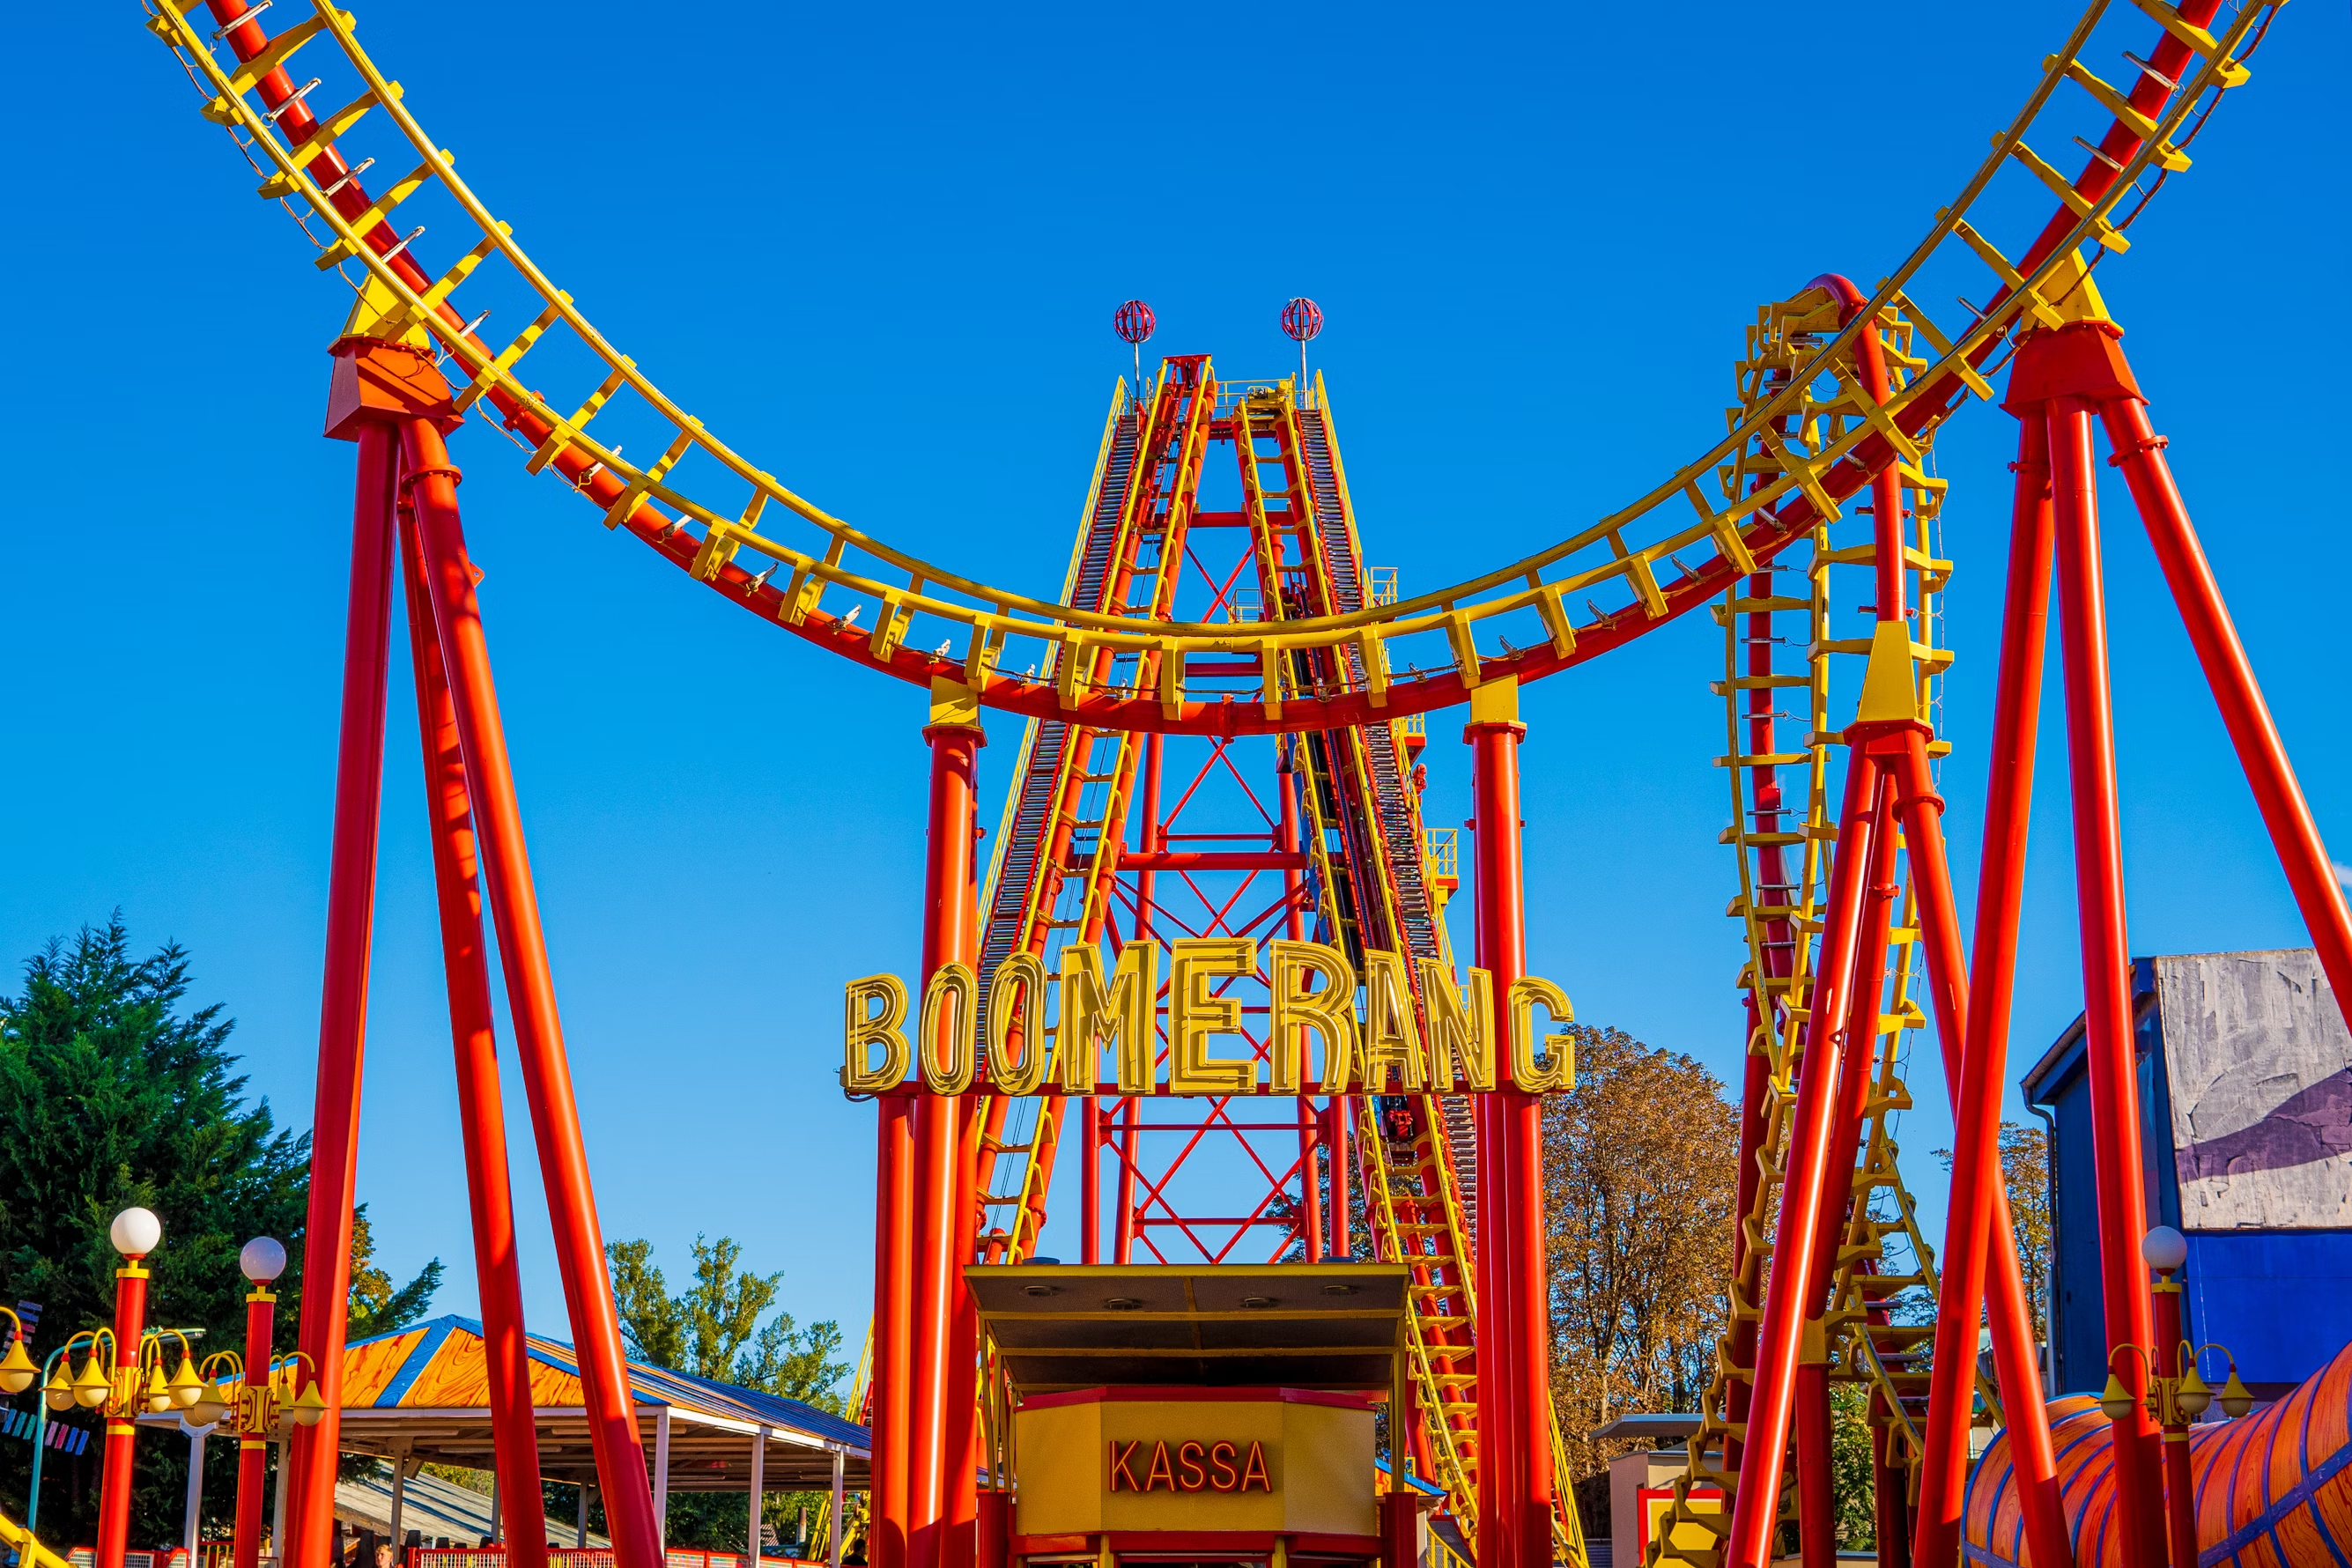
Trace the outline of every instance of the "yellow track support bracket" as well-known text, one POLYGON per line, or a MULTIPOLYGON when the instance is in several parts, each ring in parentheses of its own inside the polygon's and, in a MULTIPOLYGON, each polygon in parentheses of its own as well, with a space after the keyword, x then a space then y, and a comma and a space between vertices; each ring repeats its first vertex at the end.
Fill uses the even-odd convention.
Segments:
POLYGON ((2103 217, 2097 217, 2095 205, 2079 194, 2066 176, 2021 141, 2011 142, 2009 154, 2033 173, 2077 217, 2094 221, 2097 241, 2105 247, 2119 254, 2129 249, 2129 242, 2103 217))
MULTIPOLYGON (((435 177, 436 171, 430 163, 422 164, 383 191, 366 210, 349 220, 349 225, 356 239, 340 239, 323 248, 313 263, 321 271, 331 270, 359 254, 368 236, 398 207, 435 177)), ((445 163, 454 163, 453 156, 444 149, 439 155, 445 163)))
POLYGON ((2248 68, 2232 59, 2224 58, 2223 46, 2207 30, 2187 22, 2174 7, 2159 0, 2133 0, 2137 5, 2174 37, 2205 58, 2220 61, 2216 78, 2224 89, 2242 85, 2251 77, 2248 68))

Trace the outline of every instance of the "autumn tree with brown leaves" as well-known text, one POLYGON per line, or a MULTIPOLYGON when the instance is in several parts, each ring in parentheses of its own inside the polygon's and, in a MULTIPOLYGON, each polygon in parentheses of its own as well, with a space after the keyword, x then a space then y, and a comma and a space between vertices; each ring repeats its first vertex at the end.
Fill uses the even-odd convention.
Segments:
POLYGON ((1738 1111, 1720 1079, 1691 1057, 1652 1048, 1614 1027, 1577 1026, 1577 1081, 1569 1093, 1546 1100, 1543 1114, 1543 1163, 1552 1322, 1552 1384, 1571 1478, 1588 1477, 1632 1444, 1594 1444, 1585 1435, 1621 1413, 1695 1410, 1712 1373, 1716 1342, 1726 1327, 1738 1145, 1738 1111))

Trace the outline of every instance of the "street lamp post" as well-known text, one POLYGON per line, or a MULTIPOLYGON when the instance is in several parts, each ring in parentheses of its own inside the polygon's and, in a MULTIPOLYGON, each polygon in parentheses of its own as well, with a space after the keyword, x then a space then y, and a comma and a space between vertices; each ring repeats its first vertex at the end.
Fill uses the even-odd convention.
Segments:
POLYGON ((247 1341, 242 1356, 232 1351, 217 1352, 205 1361, 198 1398, 190 1418, 197 1424, 213 1424, 235 1415, 239 1440, 238 1476, 232 1553, 234 1568, 256 1568, 259 1561, 268 1450, 272 1438, 282 1440, 295 1426, 314 1426, 325 1410, 314 1367, 309 1386, 301 1386, 300 1367, 309 1358, 299 1351, 278 1364, 273 1353, 275 1293, 268 1287, 284 1270, 287 1254, 279 1241, 265 1237, 250 1240, 240 1252, 240 1269, 254 1285, 247 1297, 247 1341))
POLYGON ((2150 1229, 2141 1244, 2144 1261, 2158 1274, 2152 1289, 2157 1344, 2149 1348, 2129 1343, 2117 1345, 2109 1356, 2110 1376, 2099 1404, 2111 1420, 2120 1423, 2133 1419, 2137 1403, 2113 1370, 2114 1355, 2127 1352, 2141 1358, 2149 1372, 2145 1406, 2161 1430, 2168 1550, 2172 1568, 2195 1568, 2200 1559, 2188 1428, 2215 1400, 2213 1393, 2199 1373, 2198 1360, 2204 1350, 2218 1350, 2230 1363, 2230 1373, 2219 1400, 2226 1415, 2235 1418, 2250 1411, 2253 1400, 2228 1352, 2216 1344, 2191 1348, 2182 1333, 2181 1286, 2176 1277, 2187 1259, 2187 1242, 2179 1231, 2163 1225, 2150 1229))
MULTIPOLYGON (((132 1347, 128 1366, 113 1368, 111 1397, 106 1400, 104 1450, 95 1568, 122 1568, 127 1542, 128 1518, 135 1447, 136 1384, 142 1343, 148 1273, 142 1261, 161 1241, 162 1224, 151 1211, 134 1206, 117 1215, 110 1228, 110 1241, 125 1261, 117 1273, 116 1310, 112 1341, 115 1362, 122 1361, 122 1347, 132 1347)), ((95 1343, 89 1362, 97 1363, 95 1343)))
MULTIPOLYGON (((49 1358, 53 1371, 43 1390, 47 1408, 60 1411, 77 1406, 103 1414, 106 1422, 95 1568, 123 1568, 137 1415, 194 1407, 204 1391, 189 1344, 193 1331, 143 1329, 147 1272, 142 1262, 161 1240, 161 1224, 150 1211, 133 1206, 114 1217, 109 1238, 126 1262, 119 1271, 115 1326, 77 1332, 49 1358), (164 1375, 167 1340, 179 1341, 180 1364, 169 1378, 164 1375), (77 1346, 87 1352, 79 1370, 68 1376, 77 1346)), ((33 1506, 28 1510, 28 1530, 37 1517, 39 1449, 37 1446, 33 1506)), ((9 1363, 0 1360, 0 1373, 9 1372, 9 1363)))

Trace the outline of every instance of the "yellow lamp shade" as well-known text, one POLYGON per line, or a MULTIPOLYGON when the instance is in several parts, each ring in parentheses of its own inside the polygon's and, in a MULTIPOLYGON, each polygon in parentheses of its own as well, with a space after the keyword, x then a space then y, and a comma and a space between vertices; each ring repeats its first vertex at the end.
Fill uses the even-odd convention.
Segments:
POLYGON ((326 1406, 314 1380, 299 1392, 290 1403, 290 1414, 297 1424, 306 1426, 315 1426, 323 1416, 326 1406))
POLYGON ((38 1378, 38 1369, 26 1351, 21 1334, 15 1337, 5 1356, 0 1358, 0 1391, 11 1395, 21 1393, 31 1386, 38 1378))
POLYGON ((2131 1418, 2137 1402, 2112 1371, 2099 1402, 2101 1408, 2112 1421, 2121 1423, 2131 1418))
POLYGON ((2232 1418, 2242 1416, 2252 1408, 2254 1400, 2252 1393, 2242 1381, 2233 1363, 2220 1400, 2225 1415, 2232 1418))
POLYGON ((2190 1363, 2179 1383, 2176 1396, 2180 1409, 2192 1419, 2201 1415, 2212 1402, 2212 1392, 2200 1377, 2195 1364, 2190 1363))
POLYGON ((169 1384, 173 1405, 184 1409, 193 1407, 205 1394, 205 1384, 198 1373, 192 1358, 184 1354, 169 1384))
POLYGON ((175 1401, 160 1363, 151 1367, 142 1401, 147 1410, 152 1413, 162 1413, 173 1407, 175 1401))
POLYGON ((230 1407, 228 1402, 219 1390, 210 1385, 205 1385, 199 1390, 196 1399, 187 1407, 187 1419, 193 1426, 210 1426, 219 1422, 227 1415, 230 1407))
POLYGON ((44 1389, 44 1398, 51 1410, 61 1412, 72 1407, 76 1401, 73 1385, 68 1375, 66 1362, 61 1357, 53 1368, 52 1373, 44 1389))
POLYGON ((84 1361, 81 1370, 73 1380, 73 1390, 76 1402, 84 1408, 95 1409, 105 1404, 111 1395, 110 1379, 101 1368, 99 1356, 94 1352, 84 1361))

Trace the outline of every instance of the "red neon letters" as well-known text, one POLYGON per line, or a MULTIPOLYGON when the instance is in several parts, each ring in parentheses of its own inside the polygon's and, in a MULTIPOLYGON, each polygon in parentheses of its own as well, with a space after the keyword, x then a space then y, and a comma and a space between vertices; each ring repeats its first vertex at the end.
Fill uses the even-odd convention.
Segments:
POLYGON ((1148 1458, 1142 1455, 1143 1440, 1125 1442, 1109 1439, 1108 1490, 1158 1491, 1192 1493, 1208 1489, 1221 1492, 1272 1491, 1270 1473, 1263 1443, 1250 1442, 1245 1456, 1234 1441, 1181 1440, 1172 1450, 1166 1441, 1154 1441, 1148 1458))

